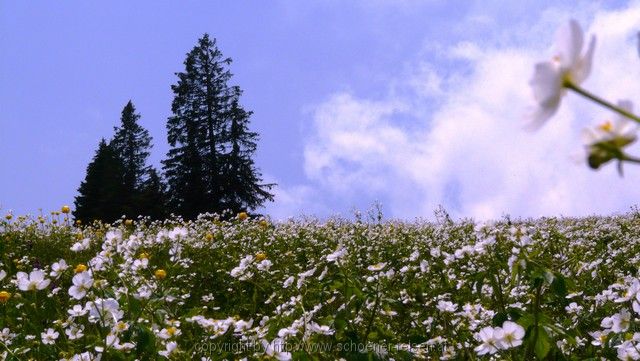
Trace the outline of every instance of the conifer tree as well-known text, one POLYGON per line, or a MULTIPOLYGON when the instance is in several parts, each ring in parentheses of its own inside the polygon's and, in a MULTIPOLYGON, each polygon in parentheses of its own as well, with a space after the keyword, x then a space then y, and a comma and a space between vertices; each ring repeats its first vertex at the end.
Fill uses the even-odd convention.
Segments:
POLYGON ((252 112, 244 110, 238 103, 241 92, 240 88, 233 87, 234 93, 228 115, 228 127, 225 140, 228 144, 228 152, 223 156, 224 164, 223 170, 224 200, 225 207, 235 213, 245 210, 256 208, 268 200, 273 200, 273 195, 267 190, 274 186, 273 184, 261 184, 261 174, 256 168, 251 157, 255 151, 259 137, 257 133, 249 131, 248 126, 252 112))
POLYGON ((112 146, 102 139, 99 144, 98 148, 92 161, 88 166, 85 179, 81 184, 78 190, 79 194, 75 199, 75 209, 73 213, 74 217, 84 223, 89 223, 95 220, 101 220, 105 222, 113 222, 122 216, 121 211, 123 207, 121 195, 124 191, 124 166, 119 156, 112 146))
POLYGON ((184 62, 185 72, 176 73, 179 82, 171 87, 175 95, 172 105, 173 114, 167 121, 168 139, 171 148, 163 164, 169 188, 171 209, 177 214, 189 219, 195 218, 198 214, 206 212, 221 212, 229 208, 234 211, 254 209, 273 197, 268 191, 272 185, 261 183, 260 175, 254 167, 250 157, 255 150, 255 141, 258 137, 247 131, 250 112, 245 112, 239 104, 240 89, 227 85, 232 75, 228 67, 232 59, 223 57, 215 42, 206 33, 188 54, 184 62), (240 168, 245 176, 241 182, 231 182, 237 180, 236 173, 240 168), (235 157, 230 156, 233 151, 233 139, 235 139, 238 150, 235 157), (233 127, 232 117, 245 117, 234 126, 233 127), (235 163, 231 172, 228 162, 233 159, 235 163), (233 138, 229 135, 232 130, 237 131, 233 138), (253 146, 245 146, 252 142, 253 146))
POLYGON ((151 138, 148 131, 137 123, 141 116, 136 113, 135 107, 130 99, 123 109, 121 114, 121 122, 119 126, 113 128, 115 133, 113 138, 111 144, 122 160, 124 167, 124 184, 127 190, 132 194, 140 187, 147 177, 151 167, 147 166, 147 160, 150 154, 151 144, 151 138))
POLYGON ((135 107, 130 100, 122 111, 121 122, 119 126, 114 128, 115 133, 113 139, 108 143, 104 139, 100 142, 96 155, 87 168, 87 174, 79 189, 79 194, 75 200, 76 208, 73 216, 82 221, 102 220, 110 223, 124 216, 131 219, 140 216, 148 216, 154 219, 163 219, 166 215, 165 187, 155 169, 147 164, 151 146, 151 138, 147 130, 140 126, 138 122, 140 115, 136 113, 135 107))
POLYGON ((120 195, 122 204, 121 215, 125 215, 129 218, 134 218, 138 216, 150 216, 154 218, 162 218, 162 212, 159 212, 159 207, 164 205, 163 187, 155 169, 147 164, 150 153, 152 139, 148 131, 138 124, 141 115, 137 114, 131 99, 122 110, 120 126, 114 128, 115 134, 110 144, 121 159, 124 168, 123 185, 124 192, 120 195))
POLYGON ((168 214, 166 207, 167 207, 165 185, 155 169, 151 168, 146 179, 142 185, 138 193, 138 202, 141 206, 140 216, 141 215, 147 216, 154 220, 164 219, 168 214))

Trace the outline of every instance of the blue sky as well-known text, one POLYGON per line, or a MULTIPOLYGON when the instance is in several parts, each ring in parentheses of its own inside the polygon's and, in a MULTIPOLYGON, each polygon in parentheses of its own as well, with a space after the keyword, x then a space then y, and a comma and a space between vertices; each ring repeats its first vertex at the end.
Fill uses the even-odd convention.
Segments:
MULTIPOLYGON (((169 114, 175 72, 182 70, 184 57, 205 31, 216 38, 223 53, 232 58, 233 81, 245 91, 241 102, 254 113, 251 126, 262 135, 255 161, 267 180, 279 183, 276 200, 264 210, 278 219, 303 214, 349 214, 353 208, 364 209, 379 200, 389 216, 404 218, 430 215, 439 203, 459 216, 496 217, 503 215, 581 214, 625 211, 639 194, 627 190, 638 176, 632 169, 622 181, 610 170, 594 173, 570 159, 572 149, 580 150, 578 117, 586 106, 574 98, 558 116, 570 126, 553 125, 537 134, 516 134, 517 142, 496 147, 496 140, 510 138, 514 128, 491 123, 498 113, 501 121, 518 124, 533 63, 548 56, 555 28, 575 16, 587 30, 600 28, 614 16, 632 16, 639 3, 524 1, 370 1, 211 1, 9 2, 0 2, 0 210, 21 214, 58 209, 62 204, 71 204, 100 138, 111 136, 123 107, 130 98, 142 116, 141 122, 154 136, 153 162, 157 167, 167 151, 165 123, 169 114), (596 193, 611 184, 621 190, 614 195, 596 193)), ((639 25, 632 21, 618 26, 620 31, 609 34, 625 52, 635 51, 629 42, 639 25)), ((602 84, 628 63, 621 64, 592 82, 602 84)), ((636 88, 626 84, 606 90, 615 95, 636 88)), ((589 114, 602 114, 590 107, 589 114)))

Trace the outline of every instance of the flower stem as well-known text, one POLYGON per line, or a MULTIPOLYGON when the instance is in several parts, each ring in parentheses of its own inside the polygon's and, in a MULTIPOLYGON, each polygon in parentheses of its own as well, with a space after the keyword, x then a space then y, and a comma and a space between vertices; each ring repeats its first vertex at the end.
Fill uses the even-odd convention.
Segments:
POLYGON ((565 81, 563 86, 574 91, 579 94, 599 104, 604 107, 609 109, 637 122, 640 123, 640 117, 605 100, 581 88, 573 83, 569 81, 565 81))

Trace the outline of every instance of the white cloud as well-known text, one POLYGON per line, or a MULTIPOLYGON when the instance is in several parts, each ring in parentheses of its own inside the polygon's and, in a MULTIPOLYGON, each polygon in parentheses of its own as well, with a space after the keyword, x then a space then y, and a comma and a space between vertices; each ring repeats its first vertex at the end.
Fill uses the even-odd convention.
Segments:
MULTIPOLYGON (((534 63, 552 55, 535 50, 549 48, 555 30, 548 28, 549 18, 541 19, 547 28, 546 37, 537 44, 524 47, 488 47, 483 44, 467 42, 451 46, 448 50, 450 58, 462 58, 470 64, 470 73, 441 75, 436 66, 421 59, 401 82, 409 91, 397 91, 398 84, 391 85, 387 99, 364 99, 349 93, 336 93, 314 110, 314 132, 305 149, 305 171, 316 191, 305 188, 305 192, 324 192, 351 202, 355 198, 380 199, 393 216, 406 218, 431 214, 438 204, 443 204, 456 215, 495 219, 505 213, 517 216, 572 215, 625 211, 640 198, 640 173, 637 166, 627 165, 625 178, 619 179, 612 164, 595 173, 571 157, 582 152, 580 137, 582 128, 612 115, 574 94, 565 98, 559 113, 535 134, 522 131, 523 115, 531 100, 528 84, 534 63), (434 110, 425 113, 424 106, 429 97, 437 97, 434 110)), ((640 24, 640 5, 623 10, 595 12, 587 31, 598 36, 593 74, 584 86, 614 101, 621 97, 632 97, 640 93, 640 64, 635 43, 640 24)), ((537 23, 533 28, 540 30, 543 26, 537 23)))

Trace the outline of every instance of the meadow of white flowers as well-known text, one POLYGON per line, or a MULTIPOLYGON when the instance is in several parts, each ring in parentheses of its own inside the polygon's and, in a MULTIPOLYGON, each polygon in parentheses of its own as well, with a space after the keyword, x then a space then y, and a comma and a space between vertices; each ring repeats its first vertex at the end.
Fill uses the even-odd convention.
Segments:
POLYGON ((383 222, 375 217, 350 221, 305 219, 276 223, 242 216, 225 222, 207 216, 192 222, 173 220, 161 222, 125 221, 110 225, 75 226, 62 215, 54 215, 52 220, 8 216, 0 222, 0 359, 112 360, 157 359, 235 360, 239 359, 316 360, 505 359, 509 360, 640 359, 640 283, 638 269, 640 254, 640 211, 613 217, 561 218, 483 223, 453 221, 441 211, 437 221, 383 222))

